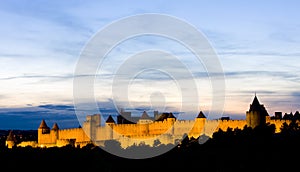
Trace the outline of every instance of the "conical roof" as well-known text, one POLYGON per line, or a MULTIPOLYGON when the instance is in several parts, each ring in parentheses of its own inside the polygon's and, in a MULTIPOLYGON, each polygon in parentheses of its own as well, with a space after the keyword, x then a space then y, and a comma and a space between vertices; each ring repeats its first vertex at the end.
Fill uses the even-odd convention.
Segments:
POLYGON ((150 119, 150 118, 146 111, 143 111, 143 113, 141 117, 139 118, 142 119, 150 119))
POLYGON ((44 128, 49 128, 46 123, 44 119, 41 121, 39 128, 41 129, 44 128))
POLYGON ((111 115, 110 114, 106 121, 106 123, 115 123, 115 122, 111 115))
POLYGON ((250 106, 250 110, 248 111, 260 111, 261 110, 261 106, 256 96, 256 94, 251 105, 250 106))
POLYGON ((167 118, 175 118, 175 117, 172 112, 170 112, 167 118))
POLYGON ((59 130, 59 128, 57 124, 58 123, 54 123, 52 129, 53 130, 59 130))
POLYGON ((6 139, 6 141, 15 141, 15 138, 14 138, 12 130, 11 130, 8 135, 6 139))
POLYGON ((206 118, 206 116, 202 113, 204 112, 200 111, 197 117, 198 118, 206 118))
POLYGON ((158 121, 162 121, 166 119, 168 117, 169 113, 165 112, 161 114, 159 114, 159 117, 155 120, 158 121))
POLYGON ((256 95, 255 93, 255 96, 251 105, 250 106, 249 112, 256 111, 260 112, 261 114, 265 116, 269 116, 269 115, 263 104, 260 104, 256 95))

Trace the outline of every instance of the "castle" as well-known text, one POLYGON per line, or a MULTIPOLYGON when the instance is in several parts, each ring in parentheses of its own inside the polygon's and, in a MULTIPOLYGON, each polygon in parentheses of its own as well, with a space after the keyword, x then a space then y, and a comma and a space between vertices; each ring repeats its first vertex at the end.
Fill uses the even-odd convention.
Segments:
MULTIPOLYGON (((59 147, 71 144, 77 147, 82 147, 90 143, 103 146, 107 140, 116 140, 120 142, 121 147, 125 148, 132 145, 141 143, 153 146, 156 140, 159 140, 161 144, 177 144, 185 134, 189 137, 197 138, 202 135, 212 136, 212 134, 220 129, 225 131, 229 128, 234 128, 243 129, 246 125, 253 128, 263 125, 267 123, 274 124, 276 128, 276 132, 280 132, 280 128, 284 122, 290 123, 291 119, 282 117, 280 113, 276 112, 274 117, 270 117, 264 105, 260 103, 256 94, 248 111, 246 111, 246 120, 234 120, 225 118, 210 120, 208 120, 201 110, 194 120, 179 120, 171 113, 163 113, 159 114, 156 110, 154 113, 154 117, 151 117, 144 111, 140 118, 132 117, 130 113, 122 111, 117 117, 117 123, 110 115, 106 120, 104 125, 101 125, 101 114, 88 115, 81 128, 59 129, 57 122, 51 128, 46 124, 45 120, 42 120, 38 129, 38 141, 21 142, 18 146, 47 147, 51 147, 55 146, 59 147)), ((12 147, 13 142, 11 137, 11 135, 7 141, 7 146, 12 147)))

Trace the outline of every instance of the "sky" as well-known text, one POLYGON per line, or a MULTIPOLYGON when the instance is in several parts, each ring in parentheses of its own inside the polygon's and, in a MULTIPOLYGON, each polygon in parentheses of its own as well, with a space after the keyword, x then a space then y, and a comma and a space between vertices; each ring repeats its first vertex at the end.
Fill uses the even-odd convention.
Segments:
MULTIPOLYGON (((80 124, 75 113, 73 89, 74 73, 82 52, 90 40, 104 28, 121 19, 131 16, 150 13, 172 16, 190 24, 201 32, 213 48, 224 71, 225 83, 225 89, 224 116, 228 116, 238 119, 243 119, 255 94, 271 115, 276 111, 291 113, 300 110, 300 22, 299 1, 294 0, 238 1, 231 0, 223 1, 137 1, 133 0, 115 1, 57 1, 35 0, 31 1, 21 0, 5 0, 0 2, 0 123, 0 129, 36 129, 44 118, 50 127, 56 121, 61 128, 76 127, 80 124)), ((141 70, 135 77, 128 87, 129 102, 125 102, 112 92, 113 76, 127 60, 144 50, 160 50, 170 53, 187 68, 192 72, 198 89, 200 102, 198 108, 206 112, 210 111, 212 92, 210 78, 206 75, 206 67, 176 41, 160 37, 146 35, 129 39, 114 47, 105 59, 95 76, 95 100, 104 114, 115 114, 113 103, 128 110, 147 109, 151 115, 151 110, 183 112, 178 107, 185 89, 180 89, 178 84, 185 78, 172 78, 162 70, 171 70, 178 69, 178 63, 168 61, 167 57, 160 61, 162 69, 158 70, 141 70)), ((151 53, 144 56, 142 60, 145 64, 155 64, 151 53)), ((131 65, 135 62, 129 61, 131 65)), ((140 60, 138 65, 142 64, 140 60)))

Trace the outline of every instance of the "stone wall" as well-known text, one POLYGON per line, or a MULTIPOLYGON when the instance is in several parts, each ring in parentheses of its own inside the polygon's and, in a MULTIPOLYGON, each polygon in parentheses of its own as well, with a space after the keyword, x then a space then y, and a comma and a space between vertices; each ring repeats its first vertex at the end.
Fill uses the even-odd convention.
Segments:
MULTIPOLYGON (((89 143, 92 140, 90 138, 91 130, 94 130, 95 134, 94 141, 98 141, 103 143, 107 140, 115 140, 120 141, 122 146, 124 147, 143 142, 152 146, 155 140, 160 140, 161 143, 166 144, 174 144, 178 139, 182 139, 182 136, 186 134, 190 137, 196 138, 203 134, 211 137, 213 133, 219 130, 227 131, 228 128, 237 129, 235 128, 242 129, 247 125, 247 120, 207 120, 204 118, 197 118, 194 120, 185 120, 165 119, 167 120, 143 124, 107 124, 104 126, 97 126, 91 129, 91 125, 87 122, 85 122, 83 128, 75 128, 59 130, 55 133, 52 129, 49 134, 42 134, 39 131, 38 140, 38 145, 57 145, 58 141, 62 145, 66 144, 69 140, 75 140, 76 144, 84 143, 85 144, 89 143), (89 130, 86 133, 85 129, 89 130)), ((280 132, 280 128, 285 121, 288 125, 291 122, 288 120, 273 120, 267 119, 266 123, 274 124, 276 128, 276 133, 280 132)))

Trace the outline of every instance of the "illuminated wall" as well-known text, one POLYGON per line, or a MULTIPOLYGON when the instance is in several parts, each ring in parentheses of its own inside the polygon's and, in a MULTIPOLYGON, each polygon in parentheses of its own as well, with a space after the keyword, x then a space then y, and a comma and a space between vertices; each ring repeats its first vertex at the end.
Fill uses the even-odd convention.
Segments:
MULTIPOLYGON (((176 120, 173 118, 162 121, 157 121, 148 123, 134 124, 118 124, 110 123, 102 126, 94 121, 91 117, 87 117, 88 121, 84 122, 83 128, 60 129, 56 131, 51 130, 50 133, 42 134, 42 132, 38 132, 38 145, 49 146, 63 146, 75 142, 75 145, 82 147, 88 143, 95 141, 101 145, 103 145, 106 140, 116 140, 120 142, 122 147, 127 147, 135 144, 137 145, 141 142, 149 145, 153 145, 155 140, 159 140, 163 144, 176 144, 181 139, 184 134, 187 134, 190 138, 192 137, 196 138, 203 134, 212 137, 212 134, 220 129, 225 131, 229 128, 236 129, 243 129, 247 124, 247 120, 206 120, 206 118, 197 118, 194 120, 176 120)), ((275 125, 277 134, 279 132, 282 125, 285 121, 288 125, 290 120, 272 120, 267 118, 266 122, 275 125)))

